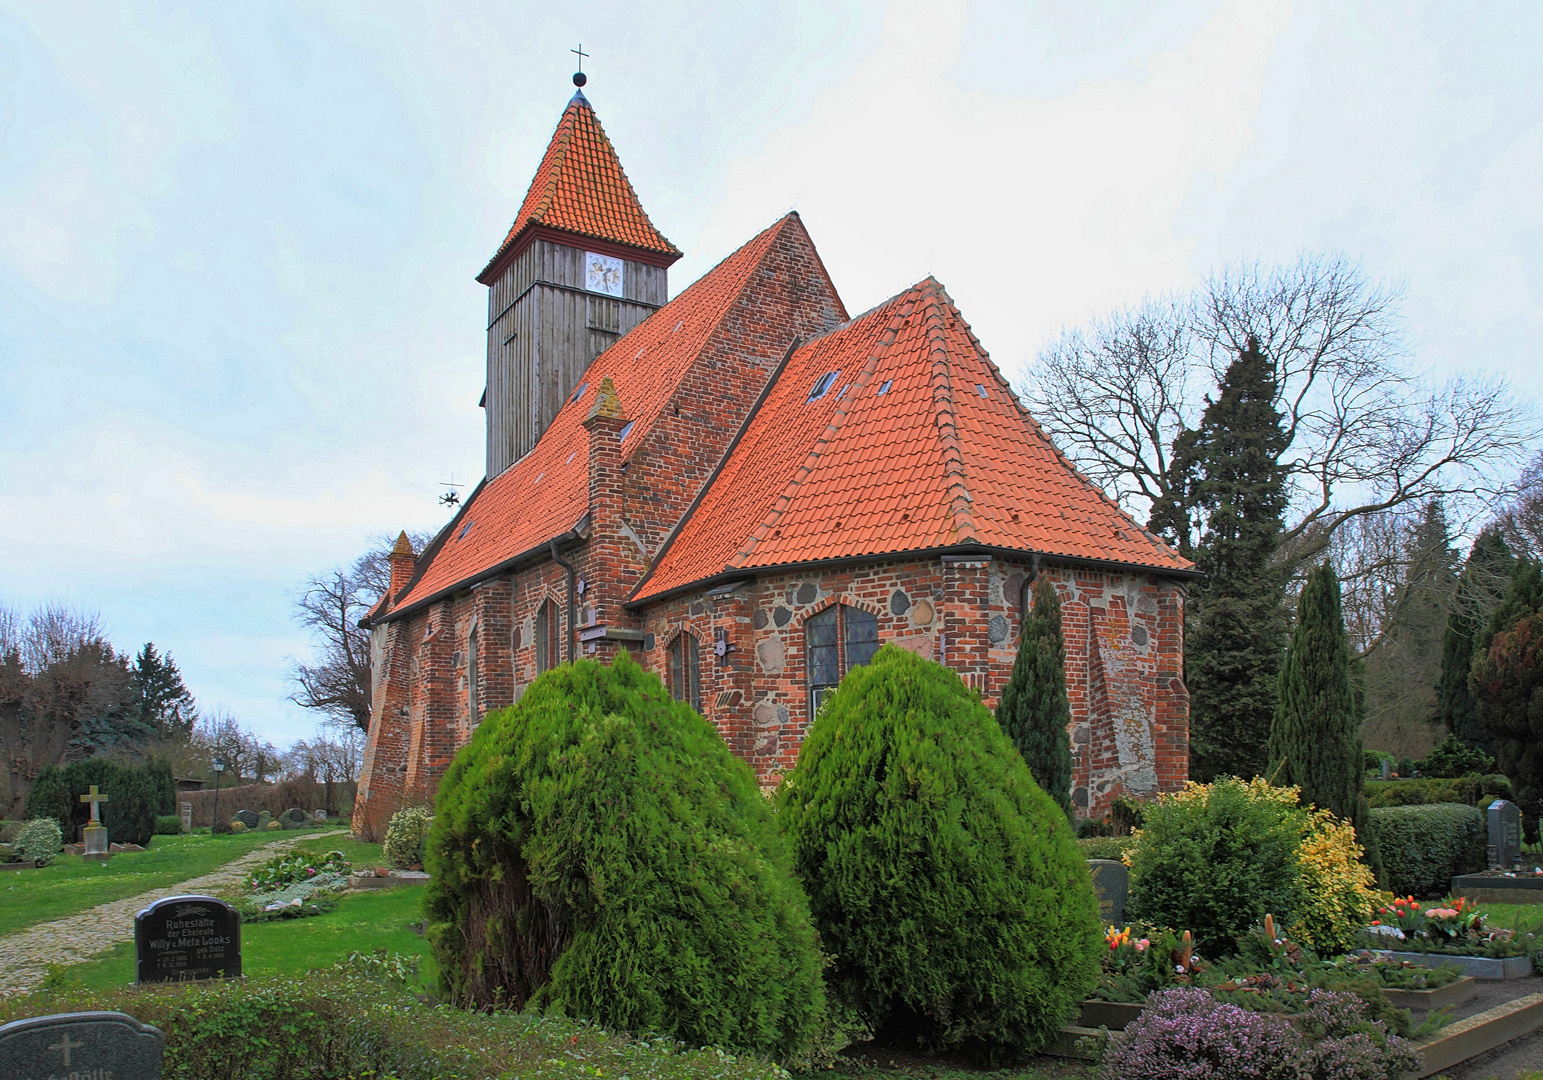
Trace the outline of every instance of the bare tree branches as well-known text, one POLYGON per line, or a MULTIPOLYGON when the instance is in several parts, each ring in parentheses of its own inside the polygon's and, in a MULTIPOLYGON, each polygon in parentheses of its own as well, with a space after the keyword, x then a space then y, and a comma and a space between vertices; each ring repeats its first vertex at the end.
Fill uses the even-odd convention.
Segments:
POLYGON ((1206 399, 1202 396, 1252 335, 1275 365, 1288 448, 1281 459, 1288 472, 1291 508, 1282 551, 1294 566, 1322 556, 1335 532, 1352 519, 1443 497, 1451 508, 1466 499, 1492 499, 1505 490, 1501 478, 1540 433, 1534 417, 1516 405, 1505 383, 1462 380, 1431 388, 1410 372, 1396 289, 1371 279, 1342 257, 1318 255, 1281 268, 1250 264, 1227 267, 1207 280, 1190 298, 1163 298, 1064 334, 1038 357, 1026 398, 1040 422, 1072 461, 1129 511, 1139 515, 1166 501, 1181 510, 1160 515, 1172 541, 1189 551, 1197 528, 1183 477, 1173 475, 1172 446, 1198 423, 1206 399))

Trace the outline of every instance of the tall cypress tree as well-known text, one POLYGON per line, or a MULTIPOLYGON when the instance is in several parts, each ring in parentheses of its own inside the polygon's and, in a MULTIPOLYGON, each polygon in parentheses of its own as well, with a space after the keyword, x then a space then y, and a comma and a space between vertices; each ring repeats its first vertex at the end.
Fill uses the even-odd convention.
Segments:
POLYGON ((1272 364, 1252 338, 1224 373, 1216 400, 1208 402, 1199 427, 1178 451, 1197 505, 1207 517, 1195 561, 1203 576, 1191 589, 1187 618, 1186 678, 1191 696, 1190 745, 1192 777, 1205 782, 1228 774, 1248 778, 1263 771, 1285 637, 1284 574, 1273 563, 1286 506, 1285 471, 1279 461, 1289 443, 1275 402, 1277 387, 1272 364))
POLYGON ((1496 752, 1493 741, 1481 723, 1469 682, 1476 642, 1515 571, 1516 562, 1499 530, 1491 526, 1480 533, 1465 561, 1443 638, 1440 675, 1437 687, 1436 719, 1468 746, 1492 755, 1496 752))
POLYGON ((1478 638, 1469 679, 1480 724, 1493 741, 1499 767, 1512 783, 1515 800, 1521 811, 1528 841, 1537 842, 1543 810, 1543 570, 1538 563, 1523 557, 1505 597, 1478 638))
POLYGON ((1299 599, 1297 619, 1279 676, 1279 698, 1270 730, 1268 775, 1275 784, 1300 786, 1302 800, 1352 822, 1370 864, 1380 879, 1383 873, 1369 825, 1369 810, 1363 794, 1364 762, 1351 677, 1351 657, 1343 619, 1339 581, 1332 567, 1325 562, 1310 572, 1299 599))
POLYGON ((1065 678, 1065 653, 1059 597, 1053 585, 1042 576, 1033 587, 1032 606, 1025 616, 1014 666, 997 706, 996 717, 999 726, 1017 748, 1038 785, 1060 805, 1070 820, 1075 816, 1071 800, 1073 761, 1067 727, 1071 718, 1065 678))

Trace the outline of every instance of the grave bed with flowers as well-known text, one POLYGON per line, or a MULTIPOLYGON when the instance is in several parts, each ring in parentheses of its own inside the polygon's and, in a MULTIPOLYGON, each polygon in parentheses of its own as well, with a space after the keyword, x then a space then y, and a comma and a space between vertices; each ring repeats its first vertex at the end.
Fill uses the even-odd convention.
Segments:
POLYGON ((335 906, 337 894, 348 888, 351 864, 339 850, 322 853, 300 852, 276 857, 256 870, 249 879, 251 894, 237 902, 243 921, 247 923, 321 915, 335 906))
POLYGON ((1533 956, 1541 946, 1534 935, 1488 926, 1485 914, 1468 897, 1451 897, 1426 905, 1411 897, 1401 897, 1380 907, 1364 941, 1376 954, 1416 965, 1456 965, 1464 975, 1480 979, 1515 979, 1533 972, 1533 956))

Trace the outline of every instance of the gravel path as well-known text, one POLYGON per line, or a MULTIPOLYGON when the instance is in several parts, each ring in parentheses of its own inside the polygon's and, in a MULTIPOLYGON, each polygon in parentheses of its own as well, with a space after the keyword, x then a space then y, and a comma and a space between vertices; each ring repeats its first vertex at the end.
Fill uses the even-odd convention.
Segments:
POLYGON ((134 936, 134 916, 143 908, 164 897, 186 894, 211 893, 241 883, 248 870, 267 861, 278 851, 298 843, 341 834, 345 829, 322 833, 307 832, 265 844, 211 872, 185 882, 104 904, 65 918, 33 926, 0 939, 0 997, 27 992, 43 980, 47 964, 70 965, 80 963, 134 936))

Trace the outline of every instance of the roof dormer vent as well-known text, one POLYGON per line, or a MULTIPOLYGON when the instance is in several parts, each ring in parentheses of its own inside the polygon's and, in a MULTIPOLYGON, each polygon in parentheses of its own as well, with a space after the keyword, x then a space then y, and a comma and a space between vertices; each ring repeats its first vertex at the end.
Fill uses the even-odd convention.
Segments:
POLYGON ((840 370, 835 370, 827 373, 818 380, 811 390, 808 401, 812 402, 821 398, 826 395, 840 375, 840 370))

